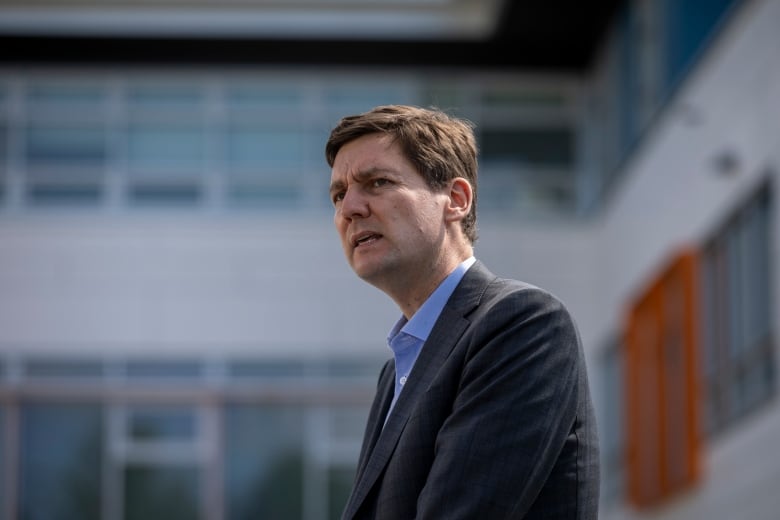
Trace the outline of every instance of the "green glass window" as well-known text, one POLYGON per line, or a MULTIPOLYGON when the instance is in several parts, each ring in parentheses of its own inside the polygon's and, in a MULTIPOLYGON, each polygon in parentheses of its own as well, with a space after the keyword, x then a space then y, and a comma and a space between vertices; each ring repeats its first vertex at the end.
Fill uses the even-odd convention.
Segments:
POLYGON ((124 477, 124 493, 125 497, 124 520, 150 520, 154 519, 175 520, 191 520, 200 518, 198 497, 199 475, 197 468, 186 466, 138 466, 130 465, 125 468, 124 477))
POLYGON ((236 405, 227 406, 225 413, 225 480, 226 520, 253 520, 261 518, 278 518, 288 520, 302 519, 303 515, 303 446, 304 416, 302 408, 275 406, 236 405))

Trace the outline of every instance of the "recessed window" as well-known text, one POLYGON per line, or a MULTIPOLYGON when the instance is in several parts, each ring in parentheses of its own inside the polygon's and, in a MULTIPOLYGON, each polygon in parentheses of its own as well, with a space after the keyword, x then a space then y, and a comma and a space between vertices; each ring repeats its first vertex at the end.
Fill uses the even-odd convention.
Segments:
POLYGON ((99 520, 101 516, 101 476, 103 456, 102 425, 102 414, 99 404, 25 404, 21 410, 20 452, 19 513, 20 518, 77 518, 81 520, 99 520))
POLYGON ((775 393, 776 379, 774 353, 775 333, 772 318, 774 314, 771 296, 772 279, 770 245, 772 241, 770 226, 772 219, 771 192, 767 186, 763 188, 742 207, 738 209, 731 219, 715 234, 706 247, 703 260, 702 298, 703 302, 703 367, 707 394, 705 414, 705 422, 708 432, 714 433, 724 429, 768 400, 775 393))

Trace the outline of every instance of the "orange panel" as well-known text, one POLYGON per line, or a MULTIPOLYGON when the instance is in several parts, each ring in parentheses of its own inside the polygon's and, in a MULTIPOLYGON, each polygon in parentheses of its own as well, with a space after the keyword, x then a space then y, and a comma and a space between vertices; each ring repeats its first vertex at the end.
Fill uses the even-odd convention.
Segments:
POLYGON ((640 507, 653 505, 693 484, 698 479, 700 462, 698 331, 698 257, 695 251, 684 251, 668 266, 630 306, 625 336, 627 405, 626 414, 628 488, 630 501, 640 507))

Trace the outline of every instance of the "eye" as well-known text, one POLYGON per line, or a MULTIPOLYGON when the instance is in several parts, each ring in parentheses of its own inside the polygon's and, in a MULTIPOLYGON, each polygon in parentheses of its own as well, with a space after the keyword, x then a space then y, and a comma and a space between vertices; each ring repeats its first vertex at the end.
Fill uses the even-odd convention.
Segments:
POLYGON ((381 187, 390 183, 390 180, 385 178, 376 178, 372 180, 371 185, 372 187, 377 188, 381 187))
POLYGON ((344 196, 345 195, 343 191, 339 191, 334 193, 331 198, 332 198, 332 203, 335 205, 343 200, 344 196))

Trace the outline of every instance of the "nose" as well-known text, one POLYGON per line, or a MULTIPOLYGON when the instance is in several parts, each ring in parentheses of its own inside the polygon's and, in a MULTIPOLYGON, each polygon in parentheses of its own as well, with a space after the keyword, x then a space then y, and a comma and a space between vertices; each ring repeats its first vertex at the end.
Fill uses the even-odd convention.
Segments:
POLYGON ((340 204, 340 212, 343 217, 348 219, 365 217, 369 215, 370 211, 367 199, 365 197, 358 188, 350 188, 344 193, 343 198, 340 204))

